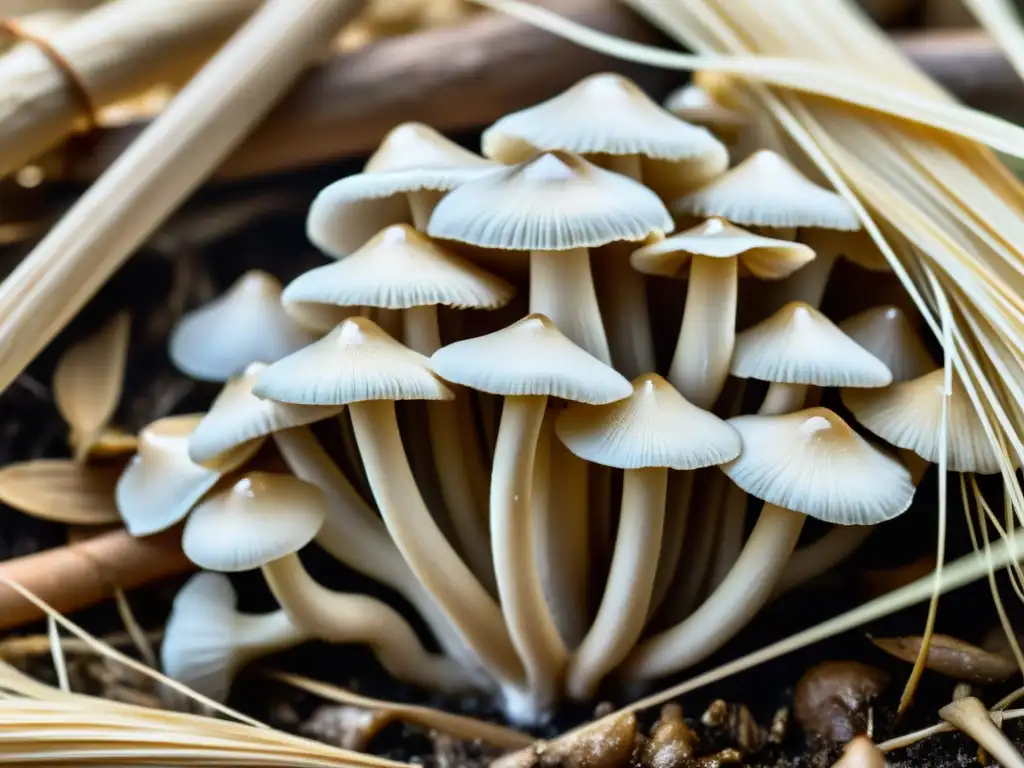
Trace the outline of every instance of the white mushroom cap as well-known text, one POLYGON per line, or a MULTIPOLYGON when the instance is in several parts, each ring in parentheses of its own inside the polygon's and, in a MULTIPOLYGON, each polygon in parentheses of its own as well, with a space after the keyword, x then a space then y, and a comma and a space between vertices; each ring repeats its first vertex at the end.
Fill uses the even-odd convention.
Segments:
MULTIPOLYGON (((941 449, 941 416, 944 393, 944 370, 940 368, 917 378, 897 383, 882 391, 842 390, 841 397, 844 404, 864 427, 894 446, 912 451, 929 462, 938 463, 941 449)), ((1001 465, 966 391, 954 374, 952 391, 948 405, 948 467, 950 471, 992 474, 1000 472, 1001 465)))
POLYGON ((183 519, 200 499, 212 488, 222 476, 240 467, 256 453, 263 441, 252 440, 217 457, 214 463, 205 467, 195 463, 189 457, 189 439, 202 418, 202 413, 163 418, 147 426, 140 432, 137 452, 128 464, 118 481, 115 491, 115 502, 129 532, 135 536, 145 536, 167 529, 183 519))
POLYGON ((676 175, 690 176, 696 180, 709 179, 725 171, 728 166, 728 154, 723 144, 704 128, 688 124, 654 102, 632 81, 618 74, 598 73, 587 77, 557 96, 534 106, 505 116, 484 132, 482 138, 483 153, 506 164, 526 161, 541 151, 562 150, 579 154, 630 155, 670 163, 676 175))
POLYGON ((697 83, 688 83, 669 94, 664 103, 666 109, 682 119, 695 124, 709 127, 713 130, 734 131, 746 124, 747 120, 743 114, 727 107, 716 101, 706 89, 697 83))
POLYGON ((759 150, 723 175, 701 188, 676 200, 672 205, 673 212, 709 217, 718 216, 742 225, 754 225, 772 227, 811 227, 852 231, 860 228, 861 224, 855 210, 842 196, 817 185, 805 177, 784 157, 769 150, 759 150))
POLYGON ((422 123, 405 123, 392 130, 368 162, 363 173, 344 178, 324 188, 314 200, 307 218, 307 236, 318 248, 337 258, 346 257, 386 225, 409 221, 410 211, 405 195, 421 191, 444 192, 480 175, 489 173, 500 166, 461 147, 422 123))
POLYGON ((252 393, 252 388, 258 378, 268 366, 263 363, 252 363, 243 375, 228 382, 221 391, 209 410, 196 427, 188 441, 188 454, 192 461, 202 464, 216 461, 226 452, 279 431, 319 421, 336 415, 342 411, 343 406, 324 406, 288 404, 259 398, 252 393))
POLYGON ((514 287, 431 240, 406 224, 396 224, 382 230, 348 258, 306 272, 287 286, 283 294, 284 305, 292 312, 292 305, 372 306, 399 309, 429 305, 444 305, 458 308, 495 309, 507 304, 515 294, 514 287))
POLYGON ((256 361, 273 362, 310 343, 316 338, 285 312, 281 304, 282 287, 275 277, 260 271, 249 271, 236 281, 226 293, 208 304, 182 317, 171 331, 169 352, 171 359, 179 370, 196 379, 222 382, 242 373, 249 364, 256 361))
POLYGON ((747 271, 760 279, 783 279, 816 258, 814 251, 804 244, 761 236, 735 226, 720 218, 712 218, 692 228, 639 249, 631 255, 631 265, 637 270, 646 274, 673 277, 682 277, 692 257, 696 255, 711 258, 738 258, 747 271))
POLYGON ((524 163, 492 173, 467 183, 445 196, 435 208, 428 227, 429 235, 488 248, 555 251, 598 246, 617 241, 639 241, 656 231, 672 231, 673 221, 655 193, 632 179, 602 169, 577 156, 563 152, 549 152, 524 163))
POLYGON ((623 469, 664 467, 680 470, 690 470, 719 464, 735 459, 741 451, 740 438, 734 429, 718 417, 691 404, 663 378, 656 374, 645 374, 633 380, 633 394, 626 399, 604 405, 570 405, 556 420, 555 429, 559 438, 572 453, 592 463, 623 469))
POLYGON ((254 569, 300 550, 316 536, 327 514, 327 500, 322 490, 314 485, 289 475, 252 472, 239 480, 229 489, 211 496, 196 507, 188 519, 182 536, 182 549, 186 556, 202 568, 223 572, 234 572, 254 569))
POLYGON ((892 382, 892 375, 885 365, 847 336, 821 313, 806 303, 791 302, 762 322, 738 334, 730 371, 734 376, 774 382, 823 386, 884 387, 892 382))
POLYGON ((909 473, 903 465, 871 446, 834 413, 826 408, 813 408, 779 416, 744 415, 728 420, 740 435, 744 448, 739 458, 721 468, 742 490, 769 503, 831 523, 845 525, 873 525, 898 516, 909 507, 915 490, 909 473))
POLYGON ((252 391, 256 396, 288 403, 315 405, 339 405, 370 400, 447 400, 453 398, 452 392, 431 372, 428 358, 406 347, 391 337, 372 321, 361 317, 353 317, 345 320, 323 339, 275 363, 260 375, 252 391))
POLYGON ((576 345, 560 332, 551 320, 540 314, 531 314, 508 327, 487 335, 454 343, 436 351, 429 361, 436 373, 446 380, 484 392, 505 396, 526 395, 546 395, 589 404, 601 404, 623 399, 631 395, 632 387, 624 377, 576 345))
POLYGON ((916 329, 902 309, 890 305, 870 308, 839 323, 840 330, 884 363, 891 370, 895 382, 904 381, 924 375, 935 368, 935 362, 916 329))

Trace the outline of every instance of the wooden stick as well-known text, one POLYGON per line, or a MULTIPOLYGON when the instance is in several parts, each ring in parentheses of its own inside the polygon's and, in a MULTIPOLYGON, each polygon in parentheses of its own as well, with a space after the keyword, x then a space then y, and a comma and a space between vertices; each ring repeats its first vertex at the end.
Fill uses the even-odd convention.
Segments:
MULTIPOLYGON (((61 612, 74 611, 110 598, 116 588, 128 590, 194 570, 195 566, 182 554, 180 547, 180 528, 149 538, 135 538, 122 529, 75 544, 56 548, 0 563, 0 577, 18 583, 61 612)), ((14 590, 0 585, 0 630, 7 630, 42 618, 43 614, 14 590)))
POLYGON ((360 0, 269 0, 80 199, 0 287, 0 388, 2 392, 130 255, 216 167, 285 92, 315 54, 324 50, 340 27, 362 8, 360 0))
MULTIPOLYGON (((260 3, 256 0, 114 0, 84 14, 76 20, 46 36, 49 43, 64 58, 97 108, 120 100, 163 82, 182 84, 251 13, 260 3)), ((0 58, 0 78, 5 96, 0 102, 0 177, 16 169, 69 136, 84 119, 81 101, 69 86, 68 78, 39 47, 27 41, 0 58)))

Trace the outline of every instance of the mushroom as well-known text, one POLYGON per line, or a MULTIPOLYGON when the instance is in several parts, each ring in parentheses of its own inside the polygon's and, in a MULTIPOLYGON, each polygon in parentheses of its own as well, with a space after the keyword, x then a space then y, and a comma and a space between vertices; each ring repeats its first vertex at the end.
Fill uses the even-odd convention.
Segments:
POLYGON ((128 531, 134 536, 144 536, 160 532, 180 522, 206 493, 211 490, 222 476, 239 468, 255 455, 262 444, 262 440, 252 440, 223 453, 204 466, 189 459, 189 438, 202 420, 201 413, 162 418, 140 431, 137 451, 121 474, 115 489, 115 502, 128 531))
POLYGON ((327 513, 327 502, 321 489, 291 476, 254 472, 240 479, 229 489, 210 497, 193 510, 184 528, 181 549, 197 566, 221 572, 236 572, 261 568, 273 593, 293 624, 316 637, 338 643, 366 643, 372 646, 383 666, 398 680, 447 691, 465 690, 471 683, 455 661, 426 652, 413 630, 397 612, 381 601, 363 595, 338 593, 321 587, 307 573, 298 556, 298 551, 313 540, 327 513))
POLYGON ((383 228, 394 223, 411 222, 416 229, 424 231, 434 206, 443 193, 470 179, 489 173, 500 166, 459 146, 423 123, 403 123, 388 133, 361 173, 344 178, 327 186, 316 197, 309 210, 306 227, 310 241, 333 258, 342 258, 352 253, 383 228))
POLYGON ((344 564, 394 589, 408 599, 424 617, 447 652, 474 665, 478 664, 475 658, 467 658, 468 651, 432 598, 423 588, 403 559, 380 519, 355 490, 347 478, 327 454, 306 425, 336 416, 344 406, 298 405, 261 399, 252 394, 252 386, 268 366, 254 362, 240 378, 228 382, 189 438, 188 449, 190 457, 199 464, 215 463, 240 448, 271 434, 287 465, 296 476, 319 487, 327 497, 328 514, 316 537, 317 543, 344 564))
POLYGON ((768 600, 796 544, 807 515, 834 524, 876 524, 900 515, 909 507, 915 488, 904 466, 871 446, 835 414, 822 407, 776 416, 752 415, 729 419, 743 441, 743 453, 720 469, 745 492, 767 502, 736 563, 707 600, 686 620, 642 643, 627 662, 629 675, 643 679, 669 674, 701 661, 735 635, 768 600))
POLYGON ((571 696, 582 701, 592 696, 602 678, 628 654, 643 631, 653 588, 661 542, 669 469, 693 470, 734 460, 742 449, 737 432, 719 418, 691 404, 658 374, 647 374, 634 380, 632 397, 605 405, 572 405, 557 418, 556 431, 561 441, 577 456, 599 465, 625 469, 619 521, 612 563, 598 614, 582 643, 572 656, 567 676, 567 688, 571 696))
MULTIPOLYGON (((482 134, 483 154, 507 164, 527 161, 539 152, 560 150, 574 153, 649 186, 665 198, 674 197, 726 171, 729 156, 723 144, 704 128, 690 125, 655 103, 632 81, 618 74, 600 73, 586 77, 562 93, 539 104, 503 117, 482 134)), ((603 273, 599 281, 608 321, 609 340, 616 367, 631 378, 655 367, 644 279, 629 268, 627 251, 612 245, 595 255, 595 266, 603 273)), ((547 311, 542 307, 530 307, 534 311, 547 311)))
POLYGON ((761 236, 732 225, 720 218, 712 218, 696 227, 635 251, 629 260, 634 268, 647 274, 675 277, 689 276, 683 319, 668 377, 674 386, 694 405, 708 410, 715 404, 728 375, 734 348, 739 265, 760 279, 782 279, 814 259, 814 252, 805 245, 761 236))
POLYGON ((593 282, 588 249, 621 241, 639 241, 656 232, 671 231, 674 223, 656 194, 634 180, 600 168, 568 152, 548 152, 519 165, 506 168, 462 185, 440 201, 429 223, 429 235, 488 248, 530 252, 530 311, 547 315, 568 338, 604 363, 610 363, 610 354, 593 282))
POLYGON ((206 305, 182 317, 170 332, 169 355, 177 368, 193 378, 208 381, 223 382, 241 373, 250 363, 258 361, 273 362, 309 344, 315 338, 281 307, 281 284, 269 274, 254 270, 246 273, 223 295, 206 305))
POLYGON ((834 764, 832 768, 886 768, 887 765, 883 754, 868 736, 860 735, 848 742, 844 748, 843 754, 839 761, 834 764))
POLYGON ((708 128, 728 145, 736 140, 740 132, 750 121, 740 112, 716 101, 709 91, 696 82, 691 82, 671 92, 664 102, 665 108, 678 117, 690 123, 708 128))
MULTIPOLYGON (((437 308, 438 304, 463 309, 496 309, 508 303, 515 293, 514 287, 435 243, 405 224, 398 224, 385 228, 349 257, 302 274, 285 289, 283 296, 285 306, 336 308, 340 313, 353 314, 341 308, 359 305, 400 310, 404 313, 406 344, 427 357, 441 347, 437 308)), ((493 581, 485 514, 487 472, 475 434, 473 417, 468 396, 464 392, 454 403, 435 401, 428 403, 427 412, 433 459, 444 503, 449 513, 459 545, 475 574, 491 587, 493 581)))
POLYGON ((940 717, 973 739, 1004 768, 1024 768, 1024 758, 1014 745, 993 721, 989 712, 981 701, 974 697, 969 696, 952 702, 939 710, 940 717))
POLYGON ((253 394, 285 403, 316 405, 348 405, 358 444, 372 492, 392 539, 428 593, 432 595, 468 646, 503 687, 510 707, 514 705, 523 679, 523 669, 511 643, 497 605, 449 544, 433 519, 420 494, 406 456, 396 418, 395 401, 451 399, 451 391, 430 371, 428 359, 398 343, 367 318, 348 318, 323 339, 275 363, 259 376, 253 394))
POLYGON ((444 347, 431 357, 432 368, 445 380, 505 397, 493 463, 490 502, 491 542, 502 612, 528 677, 534 711, 538 714, 553 703, 569 656, 545 600, 534 559, 534 529, 544 522, 533 519, 532 489, 537 443, 549 396, 598 406, 628 397, 633 392, 628 380, 568 340, 548 317, 533 313, 504 330, 444 347))
POLYGON ((309 640, 310 636, 295 626, 283 610, 262 614, 241 614, 236 611, 237 598, 228 578, 220 574, 205 572, 193 575, 177 592, 167 621, 161 646, 161 663, 164 673, 199 693, 217 701, 226 700, 233 679, 240 669, 255 659, 287 649, 309 640))
POLYGON ((866 729, 870 704, 885 690, 890 678, 885 671, 856 661, 844 660, 829 660, 818 663, 806 670, 795 685, 793 695, 793 710, 795 719, 812 744, 848 742, 866 729))
MULTIPOLYGON (((926 668, 957 680, 983 684, 1003 681, 1019 673, 1020 669, 1011 653, 1000 653, 987 650, 950 636, 941 634, 933 634, 930 640, 925 664, 926 668)), ((920 654, 923 638, 915 637, 872 638, 872 642, 888 654, 912 664, 916 662, 920 654)))

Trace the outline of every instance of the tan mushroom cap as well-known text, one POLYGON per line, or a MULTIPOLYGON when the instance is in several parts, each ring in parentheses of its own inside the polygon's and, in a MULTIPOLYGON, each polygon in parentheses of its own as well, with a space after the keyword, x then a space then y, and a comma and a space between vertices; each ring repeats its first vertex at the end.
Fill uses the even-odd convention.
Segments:
POLYGON ((369 319, 353 316, 345 320, 324 338, 271 366, 260 375, 253 389, 255 396, 287 403, 318 405, 340 405, 371 400, 447 400, 453 398, 452 392, 431 372, 429 359, 402 345, 369 319))
POLYGON ((555 428, 559 438, 572 453, 592 463, 623 469, 655 467, 689 470, 720 464, 734 459, 740 454, 741 442, 735 430, 718 417, 691 404, 667 381, 656 374, 645 374, 632 381, 633 394, 626 399, 604 405, 571 405, 557 418, 555 428))
POLYGON ((409 220, 410 210, 405 194, 422 191, 444 192, 452 189, 466 181, 491 172, 500 166, 454 143, 433 129, 421 123, 405 123, 394 128, 384 139, 361 173, 344 178, 324 188, 315 198, 307 217, 307 236, 318 248, 337 258, 348 256, 384 226, 409 220))
MULTIPOLYGON (((895 384, 887 389, 874 392, 857 390, 842 390, 841 395, 843 403, 863 426, 882 439, 897 447, 909 450, 932 463, 939 463, 941 444, 940 435, 942 404, 944 397, 944 370, 940 368, 917 378, 895 384)), ((948 405, 948 467, 950 471, 989 474, 999 473, 1001 465, 966 391, 954 374, 952 392, 948 405)))
POLYGON ((686 121, 711 128, 713 130, 734 131, 747 123, 747 118, 741 113, 727 107, 715 100, 709 91, 697 83, 689 83, 672 92, 665 100, 664 106, 667 110, 686 121))
POLYGON ((848 318, 839 324, 840 330, 884 363, 890 370, 896 383, 921 376, 933 370, 936 364, 918 332, 903 310, 892 305, 871 308, 848 318))
POLYGON ((192 461, 202 464, 217 461, 225 453, 278 431, 308 424, 337 415, 344 406, 297 405, 258 398, 252 392, 252 388, 259 377, 268 366, 263 363, 252 363, 243 375, 228 382, 221 391, 207 413, 198 424, 188 440, 188 454, 192 461))
POLYGON ((516 293, 513 286, 432 241, 407 224, 396 224, 382 230, 348 258, 306 272, 287 286, 283 294, 283 302, 290 312, 298 304, 300 314, 308 305, 365 306, 399 309, 431 305, 444 305, 458 308, 495 309, 507 304, 516 293))
POLYGON ((676 175, 689 175, 699 180, 711 178, 725 171, 728 166, 728 154, 723 144, 704 128, 689 124, 654 102, 632 81, 618 74, 600 73, 586 77, 562 93, 544 102, 501 118, 482 134, 482 147, 485 155, 505 163, 522 163, 542 151, 562 150, 580 154, 631 155, 671 165, 676 175))
POLYGON ((809 227, 855 231, 862 226, 855 210, 842 196, 817 185, 805 177, 784 157, 769 150, 759 150, 738 165, 705 186, 674 201, 671 207, 674 212, 710 217, 718 216, 739 224, 772 227, 809 227))
POLYGON ((135 536, 145 536, 167 529, 183 519, 193 507, 217 482, 224 475, 238 468, 252 457, 261 445, 261 441, 253 440, 217 457, 216 463, 206 467, 195 463, 189 457, 189 439, 202 418, 202 413, 163 418, 150 424, 140 432, 137 452, 122 473, 115 490, 115 502, 129 532, 135 536))
POLYGON ((719 218, 712 218, 692 228, 635 251, 630 260, 633 268, 646 274, 673 277, 682 276, 692 257, 725 258, 738 257, 745 268, 756 277, 763 279, 783 279, 814 259, 815 251, 803 244, 754 234, 719 218))
POLYGON ((656 231, 671 231, 673 223, 667 210, 654 192, 630 178, 604 170, 575 155, 565 152, 548 152, 524 163, 491 173, 462 185, 444 197, 435 209, 428 228, 429 235, 488 248, 529 251, 536 250, 556 251, 598 246, 617 241, 640 241, 656 231))
POLYGON ((765 320, 738 334, 730 371, 734 376, 773 382, 822 386, 868 387, 883 387, 892 383, 892 375, 883 363, 847 336, 820 312, 804 302, 791 302, 765 320))
POLYGON ((624 377, 576 345, 560 332, 550 319, 540 314, 531 314, 508 327, 487 335, 454 343, 440 349, 429 359, 434 371, 448 381, 488 393, 506 396, 529 395, 547 395, 582 403, 603 404, 629 397, 633 389, 624 377))
POLYGON ((909 507, 915 490, 909 472, 902 464, 872 447, 832 411, 824 408, 812 408, 779 416, 744 415, 728 420, 742 438, 743 450, 738 459, 721 467, 731 480, 749 494, 772 504, 831 523, 843 525, 872 525, 897 517, 909 507))
POLYGON ((170 333, 169 354, 176 367, 191 377, 203 380, 223 382, 242 373, 249 364, 256 361, 273 362, 312 342, 314 337, 281 307, 282 286, 276 278, 264 272, 254 270, 246 273, 234 283, 227 292, 208 304, 182 317, 170 333))
POLYGON ((328 504, 325 495, 318 487, 289 475, 252 472, 239 480, 229 489, 211 496, 194 509, 187 522, 182 536, 182 548, 187 557, 202 568, 221 572, 236 572, 254 569, 285 556, 296 552, 312 541, 326 517, 328 504))

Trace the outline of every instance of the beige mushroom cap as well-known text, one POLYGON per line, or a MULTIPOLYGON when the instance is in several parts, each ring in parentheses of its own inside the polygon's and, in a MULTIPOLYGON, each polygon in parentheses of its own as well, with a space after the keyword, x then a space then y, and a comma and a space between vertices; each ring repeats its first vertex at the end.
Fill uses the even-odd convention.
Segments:
POLYGON ((821 313, 806 303, 791 302, 762 322, 738 334, 730 371, 734 376, 774 382, 823 386, 884 387, 892 382, 892 375, 883 363, 847 336, 821 313))
POLYGON ((272 365, 260 375, 252 391, 256 396, 286 403, 314 405, 338 405, 371 400, 447 400, 453 398, 452 392, 431 372, 428 358, 402 345, 369 319, 353 316, 345 320, 322 339, 272 365))
POLYGON ((624 377, 576 345, 560 332, 550 319, 540 314, 531 314, 508 327, 487 335, 454 343, 440 349, 429 359, 434 371, 448 381, 488 393, 506 396, 527 395, 546 395, 589 404, 603 404, 629 397, 633 389, 624 377))
MULTIPOLYGON (((882 439, 897 447, 912 451, 929 462, 938 463, 941 449, 941 417, 944 394, 944 370, 940 368, 917 378, 895 384, 887 389, 878 391, 842 390, 841 396, 843 403, 863 426, 882 439)), ((986 435, 982 423, 958 377, 954 375, 952 392, 948 405, 948 467, 950 471, 989 474, 999 473, 1001 464, 986 435)))
POLYGON ((675 116, 652 100, 632 81, 618 74, 600 73, 586 77, 562 93, 544 102, 501 118, 482 134, 483 154, 505 163, 520 163, 542 151, 563 150, 580 154, 631 155, 671 162, 677 174, 690 174, 705 179, 723 173, 728 166, 728 154, 723 144, 704 128, 692 125, 675 116))
POLYGON ((134 536, 145 536, 167 529, 183 519, 193 507, 216 483, 225 474, 238 468, 252 457, 261 445, 261 440, 253 440, 218 456, 215 463, 210 466, 202 466, 189 459, 189 439, 202 418, 202 413, 163 418, 147 426, 140 432, 137 452, 122 473, 115 490, 115 502, 129 532, 134 536))
POLYGON ((258 398, 252 392, 252 388, 259 377, 268 366, 262 363, 252 363, 243 375, 228 382, 217 396, 209 411, 198 424, 188 440, 188 455, 192 461, 202 464, 217 462, 224 453, 276 432, 329 418, 341 412, 344 406, 296 405, 258 398))
POLYGON ((843 754, 839 761, 834 764, 833 768, 886 768, 887 764, 884 755, 867 735, 858 735, 846 744, 843 754))
POLYGON ((626 399, 603 405, 570 405, 556 420, 555 429, 559 438, 572 453, 592 463, 623 469, 637 469, 649 467, 664 467, 680 470, 690 470, 720 464, 734 459, 740 454, 741 442, 735 430, 718 417, 691 404, 667 381, 657 374, 645 374, 632 381, 633 394, 626 399))
POLYGON ((666 109, 682 119, 695 124, 706 126, 714 130, 735 131, 749 122, 743 114, 727 107, 715 100, 705 88, 696 83, 689 83, 670 93, 663 104, 666 109))
POLYGON ((306 272, 287 286, 283 294, 283 302, 290 312, 294 305, 370 306, 398 309, 429 305, 444 305, 458 308, 495 309, 507 304, 516 293, 513 286, 432 241, 406 224, 396 224, 382 230, 348 258, 306 272))
POLYGON ((269 274, 254 270, 246 273, 224 294, 208 304, 182 317, 171 332, 169 346, 170 357, 178 369, 196 379, 222 382, 242 373, 249 364, 256 361, 273 362, 309 344, 315 338, 281 307, 282 284, 269 274))
POLYGON ((740 435, 744 448, 739 458, 721 468, 742 490, 769 503, 831 523, 843 525, 872 525, 897 517, 909 507, 915 490, 909 472, 902 464, 872 447, 832 411, 824 408, 813 408, 779 416, 744 415, 728 420, 740 435))
POLYGON ((738 165, 705 186, 676 200, 672 205, 673 212, 709 217, 718 216, 739 224, 773 227, 810 227, 855 231, 862 226, 855 210, 842 196, 817 185, 805 177, 784 157, 769 150, 759 150, 738 165))
POLYGON ((435 208, 428 227, 429 235, 483 247, 510 250, 540 250, 555 251, 598 246, 617 241, 640 241, 656 231, 671 231, 674 225, 668 212, 655 193, 632 179, 602 169, 575 155, 564 152, 548 152, 524 163, 495 172, 466 183, 445 196, 435 208))
POLYGON ((902 309, 889 305, 871 308, 848 318, 839 324, 840 330, 884 363, 891 370, 895 383, 924 375, 935 368, 935 362, 919 334, 902 309))
POLYGON ((720 218, 712 218, 692 228, 639 249, 631 255, 631 265, 637 270, 646 274, 673 277, 682 276, 692 257, 727 258, 738 257, 745 268, 756 277, 763 279, 783 279, 816 258, 814 251, 804 244, 758 235, 731 224, 720 218))
POLYGON ((326 517, 328 504, 323 491, 314 485, 288 475, 252 472, 236 482, 231 488, 210 497, 196 507, 188 519, 182 536, 182 549, 186 556, 202 568, 221 572, 236 572, 254 569, 300 550, 315 537, 326 517))
POLYGON ((449 140, 433 129, 420 123, 406 123, 392 129, 361 173, 344 178, 325 187, 316 197, 307 216, 307 235, 312 243, 326 253, 337 258, 345 257, 361 246, 374 234, 387 225, 408 220, 411 214, 405 194, 422 191, 446 192, 469 180, 491 172, 500 166, 469 151, 449 140))

